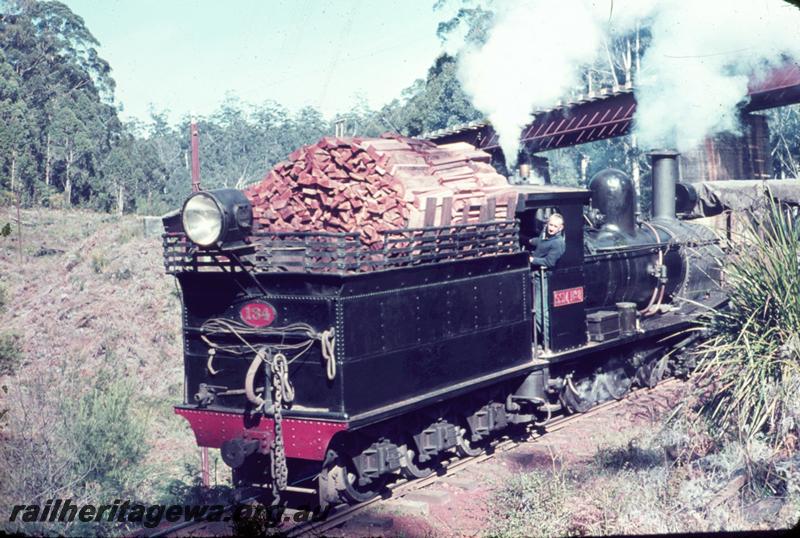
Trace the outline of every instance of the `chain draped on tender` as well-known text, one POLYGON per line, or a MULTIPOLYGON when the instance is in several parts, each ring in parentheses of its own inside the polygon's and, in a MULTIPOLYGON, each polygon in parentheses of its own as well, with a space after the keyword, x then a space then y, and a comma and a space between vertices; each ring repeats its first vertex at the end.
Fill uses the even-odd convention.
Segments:
POLYGON ((313 346, 314 342, 319 341, 321 346, 322 356, 326 363, 326 374, 329 380, 334 380, 336 373, 335 346, 335 329, 331 328, 319 333, 306 323, 295 323, 280 327, 272 327, 254 328, 232 320, 213 318, 206 321, 201 327, 201 338, 209 347, 209 354, 208 367, 213 376, 216 372, 213 368, 213 358, 216 351, 223 351, 229 354, 242 355, 252 353, 258 354, 258 348, 252 344, 244 337, 250 335, 264 337, 281 337, 281 343, 269 344, 270 349, 280 352, 299 351, 288 362, 290 364, 302 356, 313 346), (212 341, 212 336, 233 335, 249 350, 242 351, 242 345, 224 345, 212 341), (286 338, 306 338, 300 342, 292 344, 285 343, 286 338))
POLYGON ((201 338, 209 347, 207 367, 213 376, 218 372, 213 367, 213 360, 219 350, 235 355, 255 354, 245 375, 244 392, 248 400, 256 406, 255 412, 272 415, 274 422, 274 437, 271 454, 271 474, 273 478, 273 493, 276 499, 288 484, 288 472, 282 428, 282 409, 284 402, 291 403, 295 396, 295 390, 289 378, 288 366, 302 356, 313 346, 314 342, 319 341, 328 379, 333 380, 336 374, 335 347, 335 328, 317 333, 310 325, 303 323, 296 323, 281 327, 253 328, 231 320, 216 318, 206 321, 201 328, 201 338), (266 379, 271 380, 272 398, 272 405, 268 407, 268 400, 256 393, 262 389, 254 389, 254 380, 262 363, 266 379), (249 335, 281 337, 281 343, 252 345, 245 337, 249 335), (221 344, 213 341, 212 336, 233 335, 248 349, 243 351, 241 345, 221 344), (286 337, 301 338, 306 337, 303 341, 291 344, 285 343, 286 337), (298 351, 290 359, 286 356, 293 351, 298 351))
MULTIPOLYGON (((277 501, 281 491, 285 490, 288 484, 288 469, 282 431, 282 407, 284 396, 288 402, 294 399, 294 390, 288 382, 288 364, 283 354, 279 354, 274 357, 271 365, 273 385, 273 394, 274 404, 273 408, 274 430, 274 437, 271 455, 271 475, 273 479, 273 496, 277 501)), ((265 361, 265 371, 267 365, 265 361)))

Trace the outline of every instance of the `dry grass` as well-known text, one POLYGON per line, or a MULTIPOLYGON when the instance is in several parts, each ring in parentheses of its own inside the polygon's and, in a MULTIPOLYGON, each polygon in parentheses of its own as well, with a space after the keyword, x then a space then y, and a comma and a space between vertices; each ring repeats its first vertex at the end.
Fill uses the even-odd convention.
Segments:
MULTIPOLYGON (((0 313, 0 327, 18 343, 13 361, 3 361, 0 382, 8 391, 0 395, 0 412, 7 410, 0 425, 2 440, 0 463, 0 514, 8 514, 10 505, 69 496, 79 502, 110 502, 122 496, 155 503, 165 492, 166 484, 184 477, 185 466, 197 457, 192 434, 185 422, 171 412, 171 405, 182 399, 182 358, 179 303, 173 278, 164 274, 159 238, 143 238, 140 223, 133 217, 120 218, 86 211, 23 210, 23 261, 19 259, 15 234, 0 239, 0 274, 3 280, 5 307, 0 313), (95 442, 115 446, 136 440, 140 428, 142 447, 128 444, 126 451, 136 456, 116 462, 103 460, 74 434, 101 436, 95 442), (107 434, 95 421, 113 419, 127 424, 107 434)), ((63 528, 59 532, 82 534, 92 529, 63 528)), ((11 218, 1 215, 0 223, 11 218)))
POLYGON ((495 498, 496 514, 487 536, 540 536, 653 534, 777 529, 793 527, 800 518, 800 459, 786 458, 777 464, 772 453, 764 443, 731 443, 723 448, 711 447, 705 442, 709 433, 698 431, 694 418, 680 416, 665 428, 655 424, 626 431, 604 441, 589 464, 566 467, 554 455, 552 468, 518 475, 495 498), (761 474, 748 472, 747 467, 759 468, 761 474))

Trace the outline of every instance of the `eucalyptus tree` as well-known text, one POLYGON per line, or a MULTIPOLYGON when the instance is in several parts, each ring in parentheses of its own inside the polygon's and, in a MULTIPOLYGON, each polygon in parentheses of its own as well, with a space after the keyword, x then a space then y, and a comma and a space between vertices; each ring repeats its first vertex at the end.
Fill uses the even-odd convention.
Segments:
POLYGON ((479 119, 484 116, 471 104, 457 77, 457 57, 446 54, 440 54, 429 69, 426 78, 415 83, 406 93, 408 97, 400 116, 405 134, 416 136, 423 133, 479 119))
POLYGON ((200 124, 203 134, 203 143, 204 175, 209 185, 239 188, 262 177, 265 171, 261 166, 264 142, 261 132, 256 126, 246 105, 232 95, 228 95, 216 112, 209 118, 200 124))
POLYGON ((263 172, 269 170, 273 165, 282 160, 295 148, 290 148, 286 136, 286 130, 290 121, 290 113, 285 107, 274 101, 268 100, 254 107, 251 117, 260 145, 258 149, 256 166, 263 172))
POLYGON ((14 192, 21 193, 25 187, 30 185, 29 180, 35 173, 35 162, 33 153, 36 136, 35 126, 31 122, 31 112, 23 96, 19 79, 10 64, 6 61, 4 53, 0 50, 0 188, 6 188, 14 192))
MULTIPOLYGON (((5 52, 6 60, 18 83, 25 105, 23 112, 28 124, 33 126, 36 136, 33 144, 36 172, 45 186, 53 185, 64 191, 64 202, 69 205, 74 199, 87 200, 105 188, 98 164, 110 149, 110 140, 122 130, 113 103, 114 84, 109 64, 98 56, 96 47, 100 45, 82 19, 60 1, 6 0, 0 7, 0 48, 5 52)), ((30 179, 29 189, 34 192, 36 183, 30 179)))

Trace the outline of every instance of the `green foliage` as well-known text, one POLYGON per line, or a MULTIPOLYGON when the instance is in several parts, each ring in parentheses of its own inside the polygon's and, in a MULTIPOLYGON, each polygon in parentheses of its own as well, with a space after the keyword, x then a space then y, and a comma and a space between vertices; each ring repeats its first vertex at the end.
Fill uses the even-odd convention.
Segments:
POLYGON ((182 504, 187 505, 210 504, 230 504, 235 501, 234 490, 228 486, 214 484, 210 487, 203 486, 201 478, 201 472, 195 463, 187 463, 184 467, 184 473, 181 478, 170 480, 164 487, 164 493, 159 502, 163 504, 182 504))
POLYGON ((132 481, 144 478, 136 476, 137 468, 147 452, 145 420, 133 413, 135 398, 134 384, 124 378, 107 381, 101 377, 96 387, 74 402, 67 402, 63 425, 64 433, 74 451, 75 467, 79 474, 113 492, 125 491, 132 481))
POLYGON ((0 189, 0 207, 10 207, 16 203, 16 194, 9 190, 0 189))
POLYGON ((119 134, 120 126, 113 103, 114 82, 110 77, 110 66, 97 55, 98 43, 81 18, 59 1, 9 0, 3 3, 0 25, 0 120, 0 184, 23 193, 27 199, 38 200, 40 184, 58 188, 66 204, 89 199, 106 188, 104 177, 97 170, 109 150, 109 141, 119 134))
MULTIPOLYGON (((108 352, 93 359, 59 356, 59 349, 54 349, 43 365, 33 363, 18 374, 6 397, 0 394, 0 407, 10 408, 0 423, 4 439, 0 446, 0 474, 3 478, 3 486, 0 490, 0 505, 7 506, 14 504, 54 498, 71 498, 75 504, 105 504, 119 498, 153 503, 151 486, 163 469, 151 469, 143 461, 149 447, 144 433, 150 417, 143 410, 146 406, 135 385, 125 374, 125 361, 116 359, 108 352)), ((123 534, 123 524, 106 522, 33 524, 5 521, 0 530, 39 536, 106 536, 123 534)), ((110 333, 107 341, 112 342, 119 337, 110 333)))
POLYGON ((103 112, 97 109, 101 105, 85 94, 70 95, 54 98, 48 107, 50 121, 45 133, 50 142, 49 147, 55 169, 59 174, 64 193, 65 206, 71 206, 75 198, 85 200, 91 198, 94 193, 101 192, 107 187, 102 180, 102 176, 95 172, 110 151, 107 141, 109 134, 103 112))
POLYGON ((595 464, 605 469, 647 469, 658 465, 664 463, 664 451, 657 448, 649 447, 642 447, 633 439, 623 446, 600 447, 595 454, 595 464))
MULTIPOLYGON (((471 1, 463 0, 462 5, 452 17, 439 23, 437 29, 437 36, 443 42, 459 29, 464 28, 464 41, 469 44, 480 45, 486 42, 490 30, 494 21, 495 15, 493 11, 471 1)), ((434 10, 438 10, 444 7, 446 0, 438 0, 434 5, 434 10)))
POLYGON ((715 313, 708 324, 715 335, 703 348, 697 373, 701 382, 709 383, 713 396, 704 406, 704 411, 717 429, 748 439, 764 434, 772 445, 781 445, 800 430, 799 418, 789 405, 794 395, 800 388, 800 230, 791 216, 778 205, 771 203, 762 217, 755 217, 747 224, 743 245, 738 245, 726 265, 725 280, 730 299, 729 307, 715 313))
POLYGON ((770 145, 772 152, 772 159, 774 178, 795 178, 800 177, 800 104, 772 109, 766 112, 769 125, 770 145))
POLYGON ((23 360, 23 354, 20 336, 13 334, 4 334, 0 333, 0 376, 11 375, 15 374, 23 360))
POLYGON ((29 177, 34 167, 35 129, 32 119, 32 115, 23 96, 19 78, 0 48, 0 188, 6 188, 10 191, 19 192, 24 186, 24 179, 29 177))
MULTIPOLYGON (((800 501, 800 477, 797 457, 777 456, 758 442, 743 443, 734 441, 711 452, 703 448, 708 434, 689 413, 644 427, 640 425, 620 431, 594 432, 593 438, 598 444, 593 457, 587 461, 582 458, 567 468, 555 462, 542 468, 536 465, 540 458, 533 458, 534 470, 515 474, 494 497, 489 536, 588 536, 686 533, 761 528, 778 528, 796 524, 798 512, 790 509, 800 501), (747 512, 761 501, 776 507, 769 513, 747 512)), ((577 453, 582 454, 585 447, 579 443, 577 453)))
POLYGON ((56 187, 52 185, 41 184, 37 184, 36 193, 36 201, 44 207, 56 209, 64 208, 64 200, 63 193, 60 193, 56 187))
MULTIPOLYGON (((305 107, 293 115, 277 104, 268 102, 256 107, 248 107, 231 95, 211 117, 199 119, 198 126, 201 135, 200 146, 203 187, 235 187, 240 188, 249 183, 260 180, 271 167, 298 147, 311 143, 332 132, 332 127, 314 107, 305 107)), ((182 192, 188 191, 190 181, 188 173, 179 187, 182 192)))
POLYGON ((419 79, 411 86, 403 91, 404 101, 396 101, 383 108, 380 114, 393 130, 409 136, 417 136, 427 132, 483 118, 482 114, 473 107, 470 100, 463 90, 457 76, 457 58, 443 53, 434 62, 429 70, 425 80, 419 79))

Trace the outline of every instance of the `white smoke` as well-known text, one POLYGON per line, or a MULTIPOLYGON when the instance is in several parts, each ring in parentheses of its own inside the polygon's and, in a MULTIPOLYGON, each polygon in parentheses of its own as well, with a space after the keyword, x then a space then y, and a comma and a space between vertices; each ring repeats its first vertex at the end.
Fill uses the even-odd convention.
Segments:
POLYGON ((651 28, 653 40, 643 59, 641 75, 636 87, 637 105, 635 128, 643 147, 675 147, 682 151, 694 148, 708 136, 725 131, 739 132, 738 104, 747 99, 748 79, 783 63, 785 54, 800 59, 800 11, 782 0, 719 0, 700 2, 675 0, 661 3, 651 28))
POLYGON ((499 141, 509 168, 515 164, 519 147, 520 130, 531 121, 530 114, 534 108, 553 106, 557 100, 580 81, 582 74, 576 67, 591 61, 595 57, 601 34, 592 14, 586 10, 583 0, 508 2, 506 8, 498 13, 496 21, 487 41, 482 47, 463 51, 459 66, 459 77, 466 92, 472 96, 474 106, 487 115, 499 137, 499 141))
POLYGON ((532 0, 502 5, 485 46, 462 51, 458 76, 476 107, 487 115, 496 131, 509 167, 516 161, 521 129, 531 121, 533 109, 553 107, 560 100, 568 100, 570 92, 579 86, 588 66, 596 61, 613 35, 630 32, 637 24, 650 29, 652 41, 643 58, 640 78, 635 82, 638 105, 634 126, 642 147, 677 147, 682 150, 693 148, 709 135, 738 129, 737 105, 746 99, 748 78, 766 68, 783 63, 784 55, 800 59, 800 11, 781 0, 594 0, 532 0))

